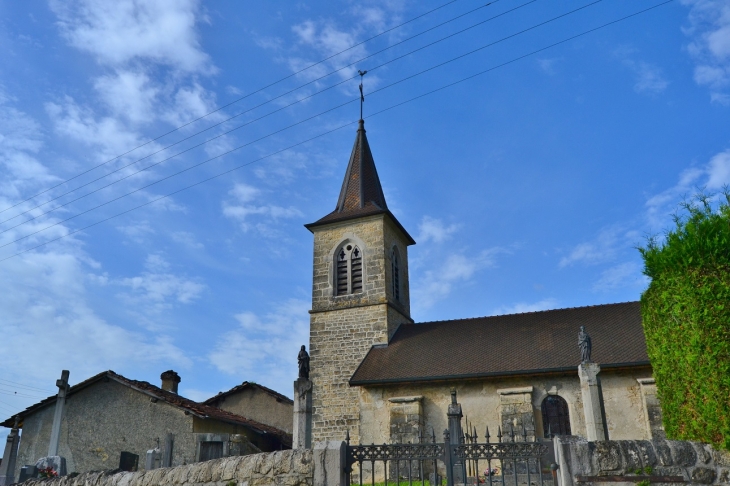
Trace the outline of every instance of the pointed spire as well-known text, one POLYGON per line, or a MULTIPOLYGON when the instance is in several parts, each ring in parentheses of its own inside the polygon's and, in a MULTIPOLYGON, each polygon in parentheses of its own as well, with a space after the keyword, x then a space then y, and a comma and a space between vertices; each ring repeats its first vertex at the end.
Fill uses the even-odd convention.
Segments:
POLYGON ((345 174, 337 204, 334 210, 316 222, 305 225, 311 232, 316 227, 331 223, 381 214, 388 216, 404 234, 408 246, 416 243, 388 209, 367 138, 364 126, 364 120, 360 119, 355 141, 345 174))
POLYGON ((364 120, 360 119, 356 138, 350 158, 336 208, 337 213, 357 212, 371 205, 380 210, 386 210, 387 206, 373 158, 364 129, 364 120))

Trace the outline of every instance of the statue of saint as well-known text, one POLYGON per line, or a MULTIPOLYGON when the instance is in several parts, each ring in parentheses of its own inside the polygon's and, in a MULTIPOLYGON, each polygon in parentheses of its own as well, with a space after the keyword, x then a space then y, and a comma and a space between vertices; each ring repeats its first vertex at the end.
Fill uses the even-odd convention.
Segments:
POLYGON ((305 345, 302 345, 298 357, 299 374, 299 378, 309 379, 310 365, 310 358, 305 348, 305 345))
POLYGON ((580 326, 580 330, 578 340, 578 345, 580 350, 582 363, 591 363, 591 351, 592 347, 591 338, 585 330, 585 326, 580 326))

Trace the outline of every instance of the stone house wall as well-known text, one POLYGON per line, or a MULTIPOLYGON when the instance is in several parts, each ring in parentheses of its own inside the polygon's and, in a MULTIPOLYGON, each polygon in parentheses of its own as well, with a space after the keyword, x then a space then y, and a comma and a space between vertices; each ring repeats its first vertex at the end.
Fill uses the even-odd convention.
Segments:
MULTIPOLYGON (((399 403, 398 397, 419 397, 424 434, 430 439, 435 432, 437 442, 441 441, 443 432, 447 427, 446 411, 450 402, 450 389, 455 388, 465 417, 462 423, 466 430, 466 420, 477 429, 478 436, 483 439, 487 426, 494 442, 499 428, 507 422, 517 423, 516 433, 520 433, 524 422, 529 436, 532 429, 539 439, 544 437, 541 408, 542 402, 549 394, 556 394, 565 399, 568 405, 572 434, 585 436, 586 432, 579 378, 576 371, 575 375, 561 375, 522 377, 508 377, 450 383, 416 384, 360 387, 359 394, 362 443, 381 443, 390 441, 392 426, 390 417, 398 415, 391 410, 399 403)), ((646 413, 638 380, 650 376, 650 370, 638 370, 632 372, 604 370, 600 373, 610 439, 651 439, 646 420, 646 413)))
MULTIPOLYGON (((112 469, 118 467, 121 450, 140 455, 140 466, 144 467, 144 459, 146 451, 155 447, 157 437, 163 445, 166 433, 172 432, 175 436, 173 451, 173 464, 195 461, 195 442, 193 436, 193 418, 163 401, 151 402, 149 397, 122 385, 113 380, 106 382, 102 380, 67 397, 61 429, 59 454, 66 458, 68 472, 112 469)), ((36 460, 47 454, 55 406, 55 402, 24 418, 15 477, 19 477, 20 466, 35 464, 36 460)))
POLYGON ((214 404, 218 408, 282 430, 290 434, 293 432, 293 403, 274 396, 256 387, 252 386, 229 394, 214 404))
POLYGON ((406 237, 386 214, 313 228, 314 236, 313 292, 310 322, 310 346, 313 414, 312 441, 343 440, 348 430, 354 442, 358 440, 360 417, 357 389, 349 387, 349 379, 373 344, 386 344, 400 324, 410 322, 407 251, 406 237), (348 239, 363 251, 363 293, 345 296, 333 296, 335 253, 340 244, 348 239), (391 254, 393 246, 397 246, 400 256, 401 301, 395 301, 391 286, 391 254))

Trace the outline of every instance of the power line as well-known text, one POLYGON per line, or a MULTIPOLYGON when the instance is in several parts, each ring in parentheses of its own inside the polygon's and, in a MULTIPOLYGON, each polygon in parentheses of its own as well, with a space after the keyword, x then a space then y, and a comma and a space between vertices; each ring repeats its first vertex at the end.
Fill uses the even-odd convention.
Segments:
POLYGON ((37 396, 31 395, 26 395, 21 393, 5 391, 4 390, 0 390, 0 394, 2 394, 19 397, 26 398, 41 399, 48 398, 46 397, 37 396))
MULTIPOLYGON (((204 183, 230 173, 257 162, 268 158, 339 130, 355 123, 351 122, 327 131, 303 141, 223 172, 149 201, 104 219, 27 249, 21 251, 0 260, 2 262, 62 239, 92 227, 136 210, 204 183)), ((652 6, 564 39, 474 74, 391 106, 372 114, 368 118, 378 115, 469 80, 536 54, 612 25, 642 14, 674 1, 675 0, 667 0, 652 6)), ((356 98, 349 101, 340 106, 351 103, 360 99, 356 98)), ((217 157, 223 156, 237 149, 236 148, 217 157)))
MULTIPOLYGON (((153 152, 55 197, 17 214, 0 222, 3 224, 63 197, 153 156, 243 115, 295 92, 305 87, 393 48, 397 46, 495 3, 500 0, 494 0, 429 28, 423 31, 341 67, 257 105, 236 114, 153 152)), ((114 182, 118 182, 147 169, 223 136, 272 114, 280 111, 349 81, 358 76, 353 76, 287 105, 282 108, 213 137, 201 143, 160 161, 114 182)), ((426 45, 395 58, 371 69, 376 69, 462 33, 535 2, 539 0, 531 0, 518 6, 426 45)), ((76 201, 81 198, 77 198, 1 231, 1 234, 76 201)), ((108 186, 108 185, 86 194, 92 194, 108 186)), ((101 165, 117 159, 119 156, 101 165)), ((75 179, 75 177, 64 182, 75 179)))
POLYGON ((48 389, 45 389, 22 384, 17 382, 9 381, 11 380, 0 379, 0 383, 3 382, 7 383, 21 387, 44 392, 48 392, 50 393, 48 389))
MULTIPOLYGON (((443 4, 406 21, 350 46, 321 60, 254 91, 236 99, 184 124, 177 127, 127 151, 59 183, 0 211, 2 213, 19 205, 29 201, 43 194, 75 179, 124 156, 134 151, 160 139, 224 109, 280 83, 344 53, 412 22, 454 3, 459 0, 451 0, 443 4)), ((494 0, 484 5, 487 6, 500 0, 494 0)))
MULTIPOLYGON (((35 216, 23 222, 0 231, 0 235, 11 230, 93 194, 167 161, 173 158, 200 147, 214 140, 269 116, 353 79, 355 77, 344 80, 275 110, 239 126, 229 130, 207 140, 138 170, 76 198, 59 205, 52 209, 35 216)), ((584 9, 601 2, 603 0, 596 0, 587 4, 490 43, 414 74, 373 91, 371 94, 384 90, 410 79, 507 40, 584 9)), ((187 168, 118 197, 71 217, 19 238, 0 247, 4 247, 63 223, 144 189, 213 160, 219 157, 215 157, 187 168)), ((385 62, 370 69, 372 71, 403 58, 415 52, 422 50, 484 23, 523 7, 538 0, 531 0, 519 6, 485 20, 416 49, 408 53, 385 62)), ((236 150, 244 147, 273 135, 270 134, 254 141, 237 147, 236 150)), ((345 105, 339 105, 315 116, 321 115, 345 105)), ((298 122, 285 128, 286 130, 303 122, 298 122)), ((273 133, 278 133, 282 130, 273 133)))

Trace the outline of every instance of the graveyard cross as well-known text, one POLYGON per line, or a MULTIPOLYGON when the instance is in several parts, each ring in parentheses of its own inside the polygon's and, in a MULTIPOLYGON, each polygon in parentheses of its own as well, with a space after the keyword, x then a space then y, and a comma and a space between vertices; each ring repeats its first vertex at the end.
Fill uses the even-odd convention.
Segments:
POLYGON ((68 383, 70 373, 67 369, 62 371, 61 379, 56 381, 56 385, 59 389, 57 397, 56 406, 53 421, 48 456, 57 456, 60 437, 61 424, 65 402, 65 399, 69 388, 68 383))

